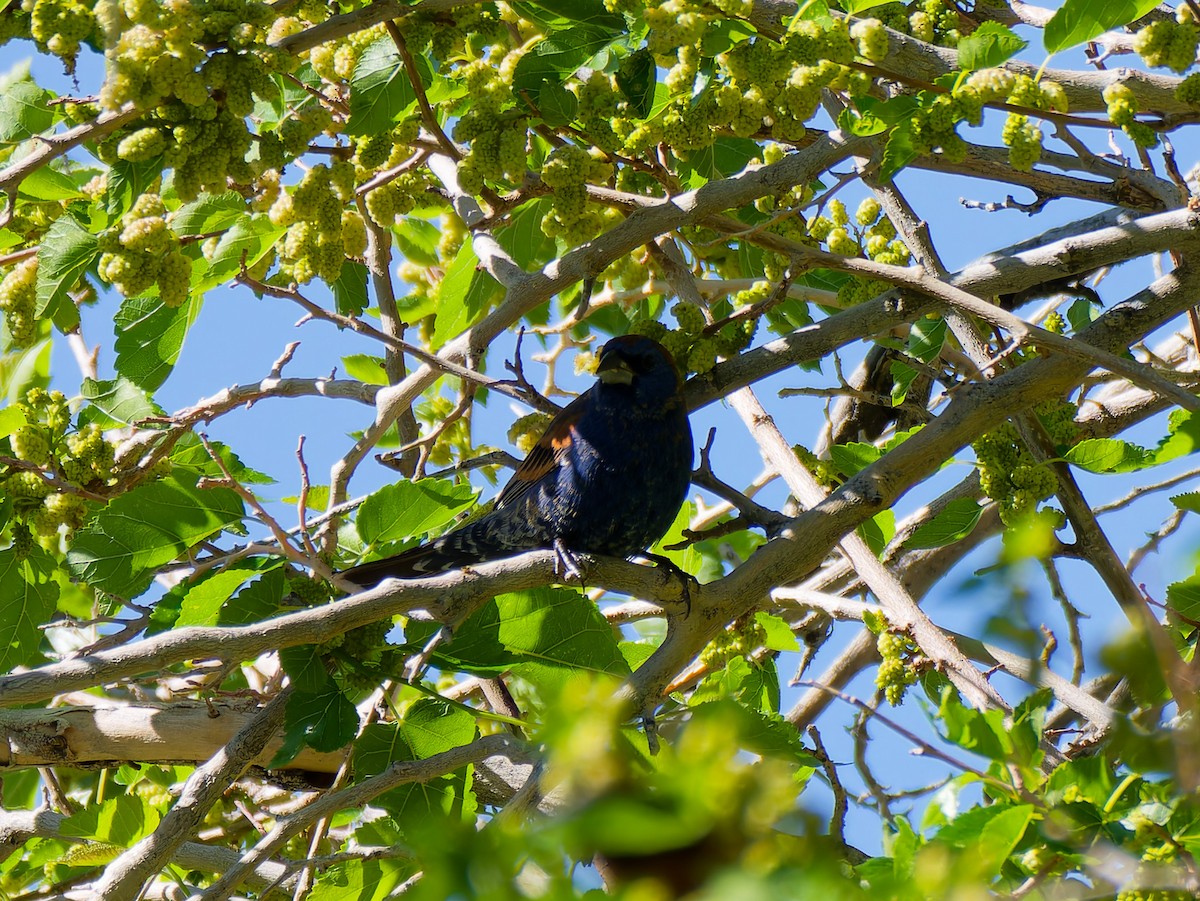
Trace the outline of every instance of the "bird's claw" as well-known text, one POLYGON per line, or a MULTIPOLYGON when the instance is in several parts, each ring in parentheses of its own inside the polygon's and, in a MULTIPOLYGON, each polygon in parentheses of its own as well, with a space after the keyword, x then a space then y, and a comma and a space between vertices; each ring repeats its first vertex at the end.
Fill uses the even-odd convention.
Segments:
POLYGON ((555 554, 554 570, 555 575, 562 576, 568 579, 575 579, 582 583, 583 579, 583 573, 577 556, 565 546, 561 539, 555 539, 553 546, 555 554))
POLYGON ((695 577, 690 574, 665 556, 646 552, 640 556, 653 563, 663 571, 667 581, 673 577, 679 580, 682 595, 681 599, 685 608, 684 616, 690 615, 691 606, 691 585, 699 585, 695 577))

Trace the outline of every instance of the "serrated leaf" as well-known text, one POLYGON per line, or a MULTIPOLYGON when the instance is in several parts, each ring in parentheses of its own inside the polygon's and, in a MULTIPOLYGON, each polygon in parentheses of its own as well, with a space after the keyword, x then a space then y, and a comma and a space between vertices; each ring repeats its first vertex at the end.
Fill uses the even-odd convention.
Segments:
POLYGON ((347 375, 367 384, 382 386, 387 385, 388 381, 382 358, 373 355, 363 354, 355 354, 341 358, 342 366, 347 375))
POLYGON ((402 219, 394 231, 396 244, 407 260, 422 266, 431 266, 438 265, 440 261, 437 248, 442 233, 433 223, 415 216, 410 216, 402 219))
POLYGON ((1062 5, 1045 25, 1043 33, 1043 43, 1048 52, 1055 53, 1090 40, 1109 30, 1136 20, 1147 14, 1158 5, 1157 0, 1107 0, 1100 2, 1093 0, 1065 0, 1062 5))
POLYGON ((849 15, 856 16, 868 10, 885 5, 891 0, 841 0, 840 5, 843 10, 849 15))
POLYGON ((956 47, 959 68, 964 71, 972 71, 980 69, 999 66, 1027 46, 1027 42, 999 22, 991 21, 984 23, 972 33, 961 38, 956 47))
POLYGON ((637 117, 649 118, 655 105, 657 84, 656 79, 656 69, 652 55, 645 49, 640 49, 629 56, 623 61, 615 76, 618 88, 637 117))
POLYGON ((113 499, 76 536, 66 558, 67 566, 73 577, 93 587, 123 598, 138 596, 147 588, 156 569, 183 554, 197 543, 227 527, 240 522, 244 512, 241 498, 232 490, 219 487, 201 489, 185 477, 174 476, 155 482, 141 485, 113 499))
POLYGON ((618 33, 608 28, 585 24, 580 24, 561 31, 550 34, 519 60, 513 72, 513 87, 516 92, 526 91, 533 97, 537 97, 544 83, 561 83, 618 37, 618 33))
POLYGON ((1191 411, 1173 410, 1168 419, 1168 435, 1160 441, 1154 452, 1154 462, 1164 463, 1195 452, 1200 446, 1200 417, 1191 411))
POLYGON ((440 479, 424 479, 416 482, 402 481, 385 486, 372 494, 360 506, 355 523, 360 537, 369 545, 393 541, 425 534, 451 521, 457 513, 472 505, 474 496, 470 486, 440 479))
POLYGON ((755 620, 763 629, 765 633, 764 643, 767 648, 777 651, 799 651, 800 647, 798 639, 786 622, 781 617, 759 610, 755 615, 755 620))
POLYGON ((382 901, 390 897, 408 871, 400 860, 360 860, 350 859, 331 866, 321 872, 311 890, 305 894, 307 901, 382 901))
POLYGON ((154 831, 160 820, 160 814, 139 794, 128 793, 85 808, 63 819, 59 826, 60 831, 65 835, 123 846, 129 846, 154 831))
POLYGON ((928 364, 939 355, 944 344, 947 331, 947 325, 944 318, 939 317, 935 319, 922 318, 913 324, 907 343, 907 351, 912 357, 928 364))
POLYGON ((1173 496, 1169 498, 1170 502, 1178 509, 1196 513, 1200 513, 1200 492, 1191 492, 1173 496))
POLYGON ((49 578, 55 564, 40 547, 34 546, 27 558, 21 560, 11 548, 0 551, 0 672, 10 673, 17 667, 30 665, 41 660, 40 644, 42 640, 41 627, 53 618, 60 592, 59 585, 49 578))
POLYGON ((15 81, 0 93, 0 143, 12 144, 25 140, 50 128, 54 118, 47 101, 53 97, 51 93, 29 79, 15 81))
POLYGON ((830 458, 840 473, 848 478, 867 466, 877 461, 882 455, 881 449, 871 444, 859 442, 853 442, 845 444, 835 445, 830 448, 830 458))
MULTIPOLYGON (((439 666, 470 672, 493 673, 523 663, 588 670, 621 676, 628 675, 628 665, 621 654, 611 627, 593 604, 588 603, 574 590, 550 587, 501 595, 484 606, 454 630, 454 638, 433 656, 439 666)), ((421 648, 432 634, 433 628, 425 623, 410 622, 405 632, 406 642, 421 648)))
POLYGON ((950 502, 932 519, 918 528, 904 543, 905 549, 923 549, 940 547, 965 538, 973 531, 984 509, 974 500, 967 498, 959 498, 950 502))
POLYGON ((1169 584, 1167 588, 1167 604, 1181 618, 1191 623, 1200 622, 1200 575, 1194 575, 1186 579, 1169 584))
POLYGON ((368 271, 365 265, 354 260, 345 260, 337 278, 332 286, 337 311, 344 316, 356 316, 361 314, 368 305, 369 301, 367 290, 368 271))
POLYGON ((173 232, 181 236, 192 236, 225 230, 231 227, 246 214, 246 201, 234 191, 227 191, 219 194, 202 194, 193 201, 185 204, 170 215, 170 226, 173 232))
POLYGON ((84 378, 80 393, 91 405, 80 414, 81 421, 100 423, 105 428, 128 425, 151 416, 161 416, 165 413, 142 388, 123 376, 119 376, 115 379, 102 381, 89 378, 84 378))
POLYGON ((1063 456, 1066 461, 1090 472, 1099 473, 1128 472, 1144 468, 1155 463, 1154 455, 1142 447, 1117 439, 1085 439, 1069 449, 1063 456))
POLYGON ((67 214, 56 219, 40 242, 38 257, 36 317, 40 318, 49 315, 62 327, 64 318, 68 323, 78 324, 78 312, 68 293, 99 255, 97 239, 67 214))
POLYGON ((477 269, 479 261, 469 240, 461 248, 439 284, 437 295, 437 309, 434 331, 430 341, 432 351, 437 351, 449 340, 462 332, 481 318, 492 298, 501 287, 490 275, 477 269))
MULTIPOLYGON (((389 38, 381 38, 366 49, 359 60, 351 83, 350 114, 344 132, 349 135, 384 134, 402 117, 416 106, 416 94, 401 57, 389 38)), ((428 87, 432 80, 432 74, 423 55, 414 55, 414 64, 423 86, 428 87)))
POLYGON ((20 408, 15 406, 7 406, 0 409, 0 439, 13 434, 26 424, 26 417, 20 408))
POLYGON ((911 125, 907 122, 902 122, 892 129, 888 138, 881 161, 879 178, 885 183, 891 180, 893 176, 919 155, 913 144, 911 134, 911 125))
POLYGON ((116 359, 114 365, 117 373, 144 390, 152 392, 162 385, 170 374, 179 357, 189 330, 196 320, 203 305, 205 295, 194 291, 185 302, 177 307, 170 307, 156 297, 129 298, 123 301, 114 321, 116 359))
POLYGON ((19 197, 44 202, 57 202, 82 198, 83 194, 77 185, 66 175, 48 166, 42 166, 34 171, 19 184, 19 197))
POLYGON ((285 233, 286 229, 273 225, 265 214, 257 214, 253 216, 242 216, 221 236, 207 264, 194 268, 194 273, 199 270, 200 276, 193 275, 191 289, 192 293, 203 293, 239 275, 243 262, 248 269, 261 259, 285 233))
MULTIPOLYGON (((359 729, 359 715, 354 705, 332 682, 324 689, 317 692, 296 691, 288 700, 285 716, 284 748, 297 751, 304 744, 320 752, 335 752, 353 741, 359 729)), ((271 765, 277 766, 286 760, 282 747, 271 765)))

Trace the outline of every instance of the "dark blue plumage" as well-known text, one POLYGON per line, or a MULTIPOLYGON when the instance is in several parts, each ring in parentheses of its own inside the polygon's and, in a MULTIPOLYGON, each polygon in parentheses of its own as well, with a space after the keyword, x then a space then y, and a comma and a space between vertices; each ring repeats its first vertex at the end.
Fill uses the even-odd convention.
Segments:
POLYGON ((609 340, 600 351, 597 382, 558 414, 499 495, 495 508, 484 516, 429 543, 389 558, 357 566, 340 574, 349 582, 366 587, 389 577, 410 577, 459 567, 535 549, 556 549, 565 570, 574 575, 574 554, 594 554, 628 557, 643 551, 666 532, 684 500, 690 479, 694 444, 681 392, 682 381, 669 353, 659 343, 641 336, 630 335, 609 340))

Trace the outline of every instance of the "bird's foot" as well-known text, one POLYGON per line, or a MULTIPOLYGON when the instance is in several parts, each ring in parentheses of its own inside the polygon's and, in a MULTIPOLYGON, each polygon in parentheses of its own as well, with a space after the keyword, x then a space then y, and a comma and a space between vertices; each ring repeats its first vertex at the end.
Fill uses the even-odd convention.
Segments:
POLYGON ((666 577, 665 581, 673 577, 679 580, 681 589, 681 599, 685 607, 685 617, 690 614, 691 602, 691 585, 700 585, 694 577, 667 557, 649 552, 645 552, 638 555, 655 564, 657 568, 661 569, 666 577))
POLYGON ((579 558, 569 549, 565 545, 561 539, 555 539, 553 546, 555 557, 554 571, 556 575, 583 582, 583 573, 579 563, 579 558))

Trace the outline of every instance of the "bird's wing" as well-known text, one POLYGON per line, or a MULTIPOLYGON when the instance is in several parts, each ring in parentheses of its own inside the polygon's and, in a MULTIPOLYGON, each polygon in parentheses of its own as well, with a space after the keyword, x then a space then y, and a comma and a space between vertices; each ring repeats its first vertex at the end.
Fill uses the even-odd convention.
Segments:
POLYGON ((562 463, 573 440, 575 427, 589 402, 590 391, 577 397, 552 420, 534 447, 516 470, 497 498, 497 509, 510 505, 526 495, 534 486, 554 473, 562 463))

